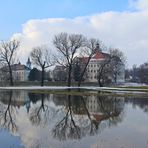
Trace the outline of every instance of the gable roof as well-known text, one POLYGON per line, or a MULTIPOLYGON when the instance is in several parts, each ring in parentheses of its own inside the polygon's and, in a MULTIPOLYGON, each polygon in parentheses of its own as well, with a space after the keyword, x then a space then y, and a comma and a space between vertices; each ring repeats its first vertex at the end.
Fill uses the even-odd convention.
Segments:
POLYGON ((108 57, 109 55, 109 54, 97 51, 96 54, 91 58, 94 59, 99 59, 97 60, 101 59, 104 59, 108 57))
POLYGON ((12 70, 12 71, 25 70, 32 70, 30 68, 24 65, 20 64, 15 64, 11 66, 12 70))
MULTIPOLYGON (((91 59, 101 60, 106 58, 109 57, 109 54, 101 52, 102 51, 97 51, 91 59)), ((84 63, 88 63, 87 62, 89 58, 90 57, 78 57, 78 61, 79 60, 84 63)))

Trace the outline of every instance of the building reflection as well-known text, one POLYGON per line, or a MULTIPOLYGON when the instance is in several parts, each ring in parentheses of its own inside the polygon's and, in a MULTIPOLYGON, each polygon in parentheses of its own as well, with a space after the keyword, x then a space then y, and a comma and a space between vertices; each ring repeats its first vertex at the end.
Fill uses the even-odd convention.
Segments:
POLYGON ((92 135, 100 131, 109 126, 115 125, 120 122, 122 121, 123 116, 124 102, 124 98, 122 97, 119 98, 115 97, 113 98, 105 96, 76 96, 72 96, 68 95, 67 98, 65 95, 61 96, 60 95, 60 99, 55 95, 53 100, 56 104, 57 106, 62 104, 62 102, 64 107, 65 105, 65 115, 61 118, 52 131, 54 136, 60 140, 66 140, 67 138, 74 139, 78 139, 83 137, 84 136, 88 135, 92 135))
POLYGON ((0 101, 4 104, 8 104, 10 99, 10 92, 12 92, 11 101, 11 105, 17 108, 21 108, 19 107, 24 106, 26 107, 26 110, 28 113, 31 106, 31 102, 30 99, 28 95, 28 92, 26 91, 21 91, 17 90, 13 91, 12 90, 10 91, 1 91, 0 96, 0 101))

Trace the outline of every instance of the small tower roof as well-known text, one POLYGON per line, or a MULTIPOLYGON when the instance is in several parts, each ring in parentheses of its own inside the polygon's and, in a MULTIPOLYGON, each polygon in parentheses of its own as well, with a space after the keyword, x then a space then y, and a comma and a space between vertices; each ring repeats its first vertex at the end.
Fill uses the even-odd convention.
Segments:
POLYGON ((31 62, 29 57, 28 56, 27 64, 30 64, 31 62))

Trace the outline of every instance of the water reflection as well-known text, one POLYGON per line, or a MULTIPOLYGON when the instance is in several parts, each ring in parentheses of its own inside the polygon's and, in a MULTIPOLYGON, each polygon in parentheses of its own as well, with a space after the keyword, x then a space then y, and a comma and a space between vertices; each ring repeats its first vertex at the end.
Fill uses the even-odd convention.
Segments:
MULTIPOLYGON (((124 106, 124 98, 115 98, 101 97, 89 96, 91 97, 76 96, 72 96, 68 95, 66 99, 62 98, 66 102, 62 104, 66 106, 65 107, 65 115, 61 118, 52 131, 55 138, 57 138, 60 140, 66 140, 67 138, 72 139, 79 139, 87 135, 93 135, 100 131, 107 126, 111 126, 118 123, 122 121, 122 113, 124 106)), ((54 100, 58 106, 58 99, 57 101, 55 96, 54 100)))
POLYGON ((4 103, 8 102, 7 103, 6 105, 5 105, 1 103, 0 106, 0 125, 3 129, 4 128, 8 129, 14 133, 17 131, 17 126, 15 122, 16 117, 17 113, 17 111, 14 105, 13 103, 12 105, 12 100, 13 92, 11 91, 9 91, 2 94, 5 95, 1 97, 6 99, 3 99, 4 103))
POLYGON ((144 98, 138 99, 140 98, 130 98, 130 99, 122 97, 101 96, 97 95, 97 96, 91 95, 93 96, 82 96, 68 95, 38 94, 25 91, 1 91, 0 96, 0 129, 6 129, 15 135, 19 135, 21 132, 21 127, 24 126, 20 124, 19 118, 24 115, 24 111, 27 114, 23 117, 28 121, 26 127, 27 128, 31 127, 34 129, 40 128, 43 132, 44 127, 48 134, 47 137, 50 137, 50 139, 57 139, 58 141, 62 141, 82 139, 85 137, 98 135, 104 131, 104 129, 115 127, 122 122, 124 122, 125 114, 126 110, 125 109, 128 104, 132 104, 133 108, 137 107, 147 113, 148 111, 148 100, 144 98))
POLYGON ((140 108, 146 113, 148 113, 148 99, 146 98, 141 98, 143 97, 139 98, 137 97, 133 97, 129 99, 127 97, 125 102, 129 104, 132 104, 133 108, 139 107, 140 108))
POLYGON ((29 112, 29 118, 32 124, 36 126, 42 125, 49 124, 49 117, 51 120, 51 111, 52 113, 52 118, 58 118, 52 130, 52 134, 54 138, 61 140, 72 139, 79 139, 83 137, 83 136, 96 134, 99 130, 100 131, 107 126, 111 126, 116 124, 122 121, 123 116, 124 102, 124 98, 112 98, 100 96, 82 96, 60 95, 55 95, 37 94, 18 91, 4 91, 1 95, 1 100, 4 104, 1 103, 0 119, 0 123, 1 127, 4 127, 8 129, 13 132, 17 132, 17 126, 15 122, 18 110, 21 106, 25 106, 28 114, 29 112), (51 110, 51 106, 48 105, 51 101, 55 104, 55 108, 59 106, 61 107, 60 109, 55 111, 51 110), (34 104, 39 104, 36 106, 31 108, 31 102, 34 104), (61 116, 55 116, 60 112, 61 116), (49 100, 45 103, 45 100, 49 100))
MULTIPOLYGON (((48 111, 49 106, 44 103, 45 98, 48 98, 48 95, 43 94, 39 94, 38 97, 39 101, 40 99, 41 101, 40 105, 39 105, 32 110, 30 114, 30 119, 32 123, 32 124, 36 125, 43 124, 43 122, 40 121, 44 121, 44 125, 45 124, 47 123, 49 115, 49 109, 48 111)), ((32 96, 35 94, 30 94, 30 96, 32 96)), ((33 99, 35 99, 34 97, 33 99)))

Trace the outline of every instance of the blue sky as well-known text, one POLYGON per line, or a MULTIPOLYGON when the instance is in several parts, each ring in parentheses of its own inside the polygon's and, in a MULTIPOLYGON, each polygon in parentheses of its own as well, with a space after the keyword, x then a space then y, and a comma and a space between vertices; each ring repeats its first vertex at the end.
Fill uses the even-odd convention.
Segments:
POLYGON ((33 19, 55 18, 73 18, 79 16, 85 16, 107 11, 121 11, 128 10, 128 0, 0 0, 0 21, 1 19, 0 26, 0 40, 4 40, 8 38, 13 34, 22 30, 22 24, 26 23, 28 20, 33 19))

